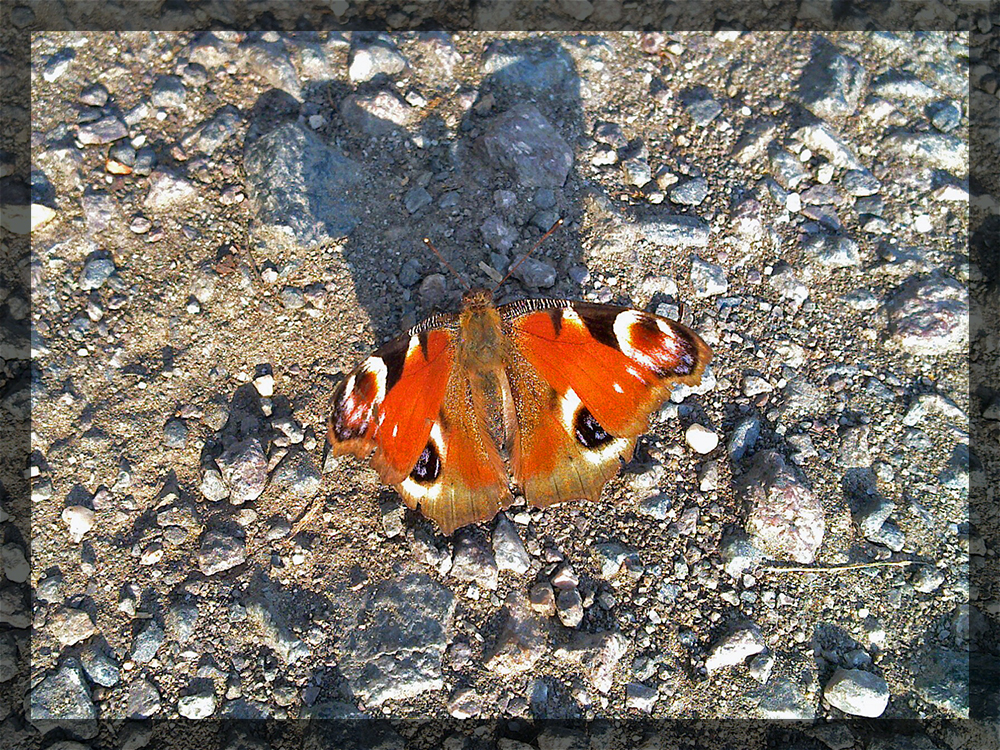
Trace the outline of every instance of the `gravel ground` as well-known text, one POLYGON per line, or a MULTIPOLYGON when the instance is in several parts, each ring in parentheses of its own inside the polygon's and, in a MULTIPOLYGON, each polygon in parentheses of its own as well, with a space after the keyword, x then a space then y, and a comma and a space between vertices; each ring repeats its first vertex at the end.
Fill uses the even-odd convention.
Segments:
MULTIPOLYGON (((969 660, 1000 677, 995 586, 975 576, 996 554, 977 529, 997 519, 969 519, 969 492, 985 491, 984 459, 969 450, 969 414, 1000 420, 1000 401, 968 398, 969 297, 988 282, 968 254, 968 36, 943 33, 496 34, 47 33, 32 37, 32 301, 5 294, 10 327, 31 326, 32 536, 5 535, 3 654, 31 653, 30 669, 4 672, 3 727, 28 748, 71 735, 96 748, 157 746, 145 718, 502 717, 510 736, 500 747, 660 747, 634 724, 601 723, 603 719, 817 719, 781 739, 752 724, 741 741, 810 748, 998 748, 996 724, 970 722, 969 660), (517 505, 493 521, 446 536, 401 503, 362 462, 324 457, 325 407, 337 380, 371 349, 437 309, 455 309, 463 287, 418 241, 428 235, 457 270, 482 286, 501 276, 559 216, 566 221, 498 295, 565 297, 633 305, 691 324, 716 352, 702 387, 675 393, 599 504, 573 503, 540 511, 517 505), (592 719, 590 741, 575 729, 528 730, 535 718, 592 719), (849 717, 908 719, 905 741, 849 717)), ((415 725, 400 720, 347 742, 334 724, 294 724, 306 746, 405 747, 415 725)), ((217 740, 222 747, 267 746, 235 730, 217 740)), ((458 732, 433 746, 481 747, 458 732)), ((996 344, 988 318, 972 335, 996 344)))

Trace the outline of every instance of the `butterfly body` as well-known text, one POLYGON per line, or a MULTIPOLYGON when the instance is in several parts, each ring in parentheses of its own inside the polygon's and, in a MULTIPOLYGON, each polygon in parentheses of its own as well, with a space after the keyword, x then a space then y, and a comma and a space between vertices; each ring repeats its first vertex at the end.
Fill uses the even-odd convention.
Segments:
POLYGON ((637 310, 557 299, 523 300, 496 307, 488 290, 467 291, 458 314, 435 315, 373 353, 338 385, 332 400, 327 437, 334 455, 350 453, 370 460, 384 482, 395 486, 409 507, 418 509, 448 533, 461 526, 488 519, 512 503, 511 483, 521 491, 529 504, 538 507, 573 499, 597 499, 604 485, 631 456, 637 436, 647 428, 649 414, 663 404, 674 383, 698 384, 712 352, 696 333, 676 322, 637 310))

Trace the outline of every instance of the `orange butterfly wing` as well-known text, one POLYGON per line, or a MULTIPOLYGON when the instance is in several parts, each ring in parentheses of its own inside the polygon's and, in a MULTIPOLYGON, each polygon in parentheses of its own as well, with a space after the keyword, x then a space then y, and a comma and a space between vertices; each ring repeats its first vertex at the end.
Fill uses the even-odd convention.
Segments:
POLYGON ((363 459, 371 455, 371 463, 385 483, 394 485, 409 507, 417 509, 440 525, 446 533, 466 524, 491 517, 510 501, 506 473, 495 447, 487 437, 470 397, 467 378, 455 364, 455 332, 447 327, 455 316, 440 316, 391 341, 365 360, 340 383, 332 396, 327 437, 334 455, 353 454, 363 459))
POLYGON ((597 499, 605 482, 617 472, 621 461, 630 459, 636 437, 647 429, 649 415, 666 401, 674 384, 679 382, 693 385, 699 383, 712 352, 696 333, 674 321, 628 308, 553 300, 515 302, 500 309, 518 356, 511 362, 511 378, 518 415, 518 428, 512 457, 514 478, 531 504, 540 506, 575 498, 597 499))

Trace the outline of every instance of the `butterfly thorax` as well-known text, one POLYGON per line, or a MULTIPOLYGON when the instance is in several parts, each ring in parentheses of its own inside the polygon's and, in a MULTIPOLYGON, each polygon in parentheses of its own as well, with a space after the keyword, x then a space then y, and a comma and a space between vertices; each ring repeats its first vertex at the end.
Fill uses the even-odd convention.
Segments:
POLYGON ((464 293, 459 320, 459 334, 457 344, 459 361, 471 372, 481 374, 493 372, 505 365, 505 348, 508 344, 502 328, 501 318, 493 302, 492 295, 488 290, 476 289, 464 293))

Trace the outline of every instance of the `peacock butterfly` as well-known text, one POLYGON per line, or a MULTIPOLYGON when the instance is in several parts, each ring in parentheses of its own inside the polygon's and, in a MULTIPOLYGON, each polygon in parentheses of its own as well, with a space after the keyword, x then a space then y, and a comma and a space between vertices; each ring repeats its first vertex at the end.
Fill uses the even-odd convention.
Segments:
POLYGON ((527 299, 496 307, 491 290, 471 289, 464 294, 459 313, 434 315, 375 351, 339 383, 331 399, 328 433, 331 454, 370 457, 383 482, 394 486, 408 506, 436 522, 447 535, 463 525, 488 520, 512 504, 511 482, 535 508, 575 499, 597 500, 604 485, 631 456, 637 437, 647 429, 649 416, 665 402, 674 384, 698 385, 713 352, 695 332, 677 322, 636 309, 558 299, 527 299))

